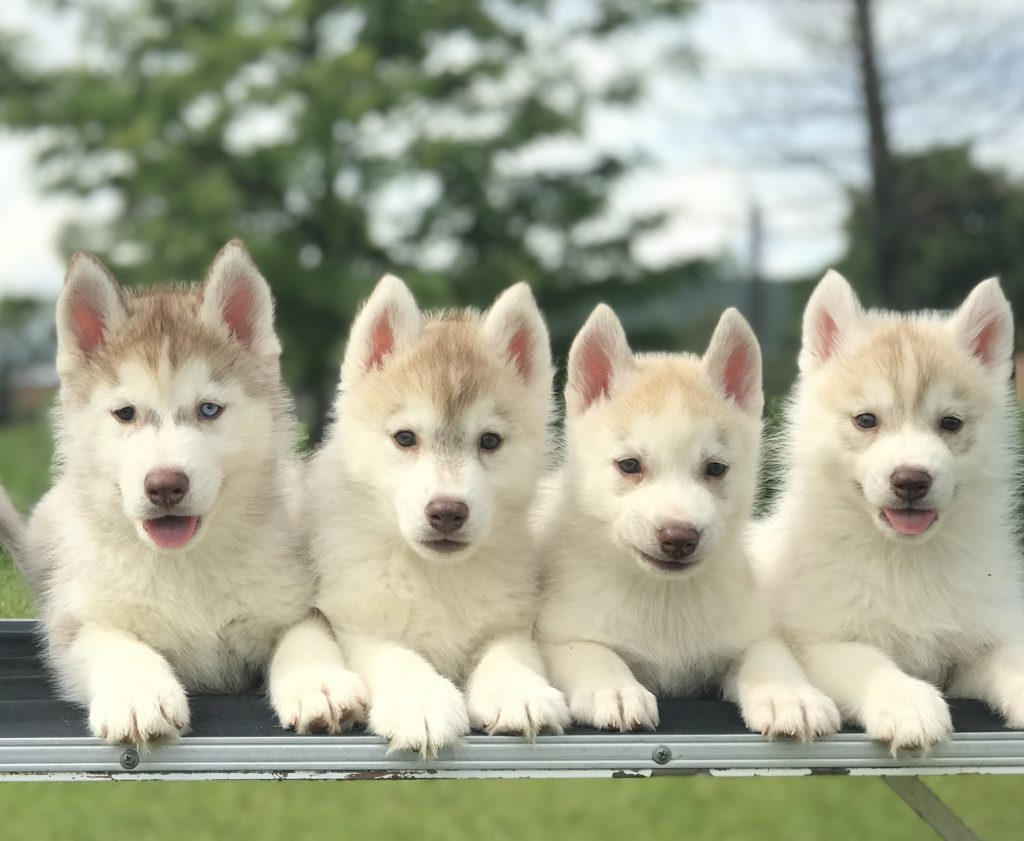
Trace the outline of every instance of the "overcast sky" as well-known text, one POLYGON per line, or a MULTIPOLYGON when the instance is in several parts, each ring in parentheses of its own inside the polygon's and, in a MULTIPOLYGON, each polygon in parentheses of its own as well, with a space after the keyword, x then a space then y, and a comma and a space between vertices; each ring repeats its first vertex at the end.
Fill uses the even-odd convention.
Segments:
MULTIPOLYGON (((818 271, 843 251, 841 225, 845 208, 844 185, 863 180, 863 130, 856 118, 855 77, 840 43, 847 4, 841 0, 705 0, 690 25, 693 41, 703 59, 700 74, 659 78, 646 110, 627 119, 615 114, 599 115, 590 126, 591 142, 602 146, 626 144, 645 148, 658 158, 658 165, 632 177, 615 198, 619 213, 640 212, 654 206, 671 208, 674 220, 666 230, 641 241, 637 258, 654 264, 676 255, 730 255, 742 266, 748 247, 748 218, 752 202, 762 206, 766 223, 765 269, 771 278, 818 271), (799 84, 763 85, 776 75, 803 80, 799 84)), ((894 78, 893 132, 902 149, 958 140, 972 140, 978 160, 1024 177, 1024 6, 1019 0, 958 3, 953 0, 882 0, 882 39, 894 78)), ((54 294, 59 288, 64 269, 55 244, 61 223, 80 208, 71 200, 41 195, 33 178, 32 140, 0 133, 0 293, 54 294)), ((0 8, 0 28, 31 29, 45 53, 73 60, 76 46, 72 27, 56 25, 51 14, 34 8, 31 0, 6 0, 0 8)), ((614 66, 595 66, 592 72, 614 72, 614 66)))

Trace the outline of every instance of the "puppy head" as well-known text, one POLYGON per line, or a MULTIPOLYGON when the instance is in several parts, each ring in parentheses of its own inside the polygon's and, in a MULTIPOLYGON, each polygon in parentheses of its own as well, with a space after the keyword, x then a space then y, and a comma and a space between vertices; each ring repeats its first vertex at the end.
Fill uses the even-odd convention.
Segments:
POLYGON ((1011 309, 995 278, 979 284, 953 314, 924 313, 908 316, 864 311, 847 281, 832 271, 816 287, 805 312, 800 363, 802 380, 792 445, 808 455, 807 468, 820 477, 822 492, 849 502, 889 538, 905 542, 924 541, 939 532, 967 486, 992 475, 992 459, 1009 458, 1003 414, 1010 372, 1013 332, 1011 309))
POLYGON ((231 242, 218 254, 201 289, 173 285, 141 293, 125 291, 96 257, 80 252, 73 257, 57 307, 58 365, 61 378, 59 454, 65 470, 74 473, 85 505, 107 513, 119 507, 145 547, 174 551, 193 546, 207 530, 203 527, 224 505, 224 489, 230 475, 234 494, 251 500, 262 492, 261 487, 241 487, 255 465, 265 465, 278 431, 274 413, 288 415, 278 368, 279 345, 273 330, 271 291, 240 242, 231 242))
POLYGON ((408 544, 422 557, 433 562, 457 562, 467 558, 497 530, 526 527, 526 513, 545 463, 547 425, 551 409, 551 360, 547 329, 528 286, 519 283, 505 291, 484 315, 469 311, 426 315, 420 312, 407 286, 389 275, 382 279, 354 322, 344 359, 338 406, 339 426, 332 451, 340 453, 349 474, 379 497, 408 544))
POLYGON ((704 356, 678 355, 634 355, 629 348, 621 325, 610 308, 600 305, 572 343, 566 392, 568 456, 571 491, 581 512, 606 526, 609 538, 648 574, 669 578, 685 576, 711 561, 726 534, 735 534, 750 512, 756 485, 762 396, 760 349, 750 327, 734 308, 724 312, 704 356))

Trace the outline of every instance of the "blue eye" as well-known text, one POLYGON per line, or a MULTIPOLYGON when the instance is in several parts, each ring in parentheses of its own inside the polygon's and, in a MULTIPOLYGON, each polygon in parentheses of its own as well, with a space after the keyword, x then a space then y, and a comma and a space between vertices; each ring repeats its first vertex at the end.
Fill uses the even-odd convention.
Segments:
POLYGON ((878 421, 875 415, 871 413, 862 413, 854 417, 854 421, 857 426, 862 429, 871 429, 877 427, 878 421))
POLYGON ((223 411, 224 407, 219 404, 211 402, 202 402, 198 408, 198 413, 200 418, 209 420, 217 418, 223 411))
POLYGON ((122 423, 130 423, 135 419, 136 409, 132 406, 125 406, 112 412, 113 416, 122 423))
POLYGON ((726 473, 728 469, 728 466, 722 463, 715 461, 711 461, 706 465, 705 472, 708 477, 720 477, 726 473))
POLYGON ((414 432, 407 430, 400 430, 393 435, 393 439, 398 446, 402 448, 411 448, 417 444, 417 438, 414 432))
POLYGON ((635 475, 641 473, 642 469, 641 463, 638 459, 632 458, 626 458, 616 462, 616 465, 620 472, 626 475, 635 475))

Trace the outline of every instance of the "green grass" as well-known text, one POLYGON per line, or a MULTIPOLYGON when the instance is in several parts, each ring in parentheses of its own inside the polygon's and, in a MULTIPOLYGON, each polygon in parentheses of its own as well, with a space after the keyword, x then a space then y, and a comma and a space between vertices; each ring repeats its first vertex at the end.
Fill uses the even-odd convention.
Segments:
MULTIPOLYGON (((17 783, 0 785, 0 840, 11 841, 154 839, 290 839, 334 837, 452 841, 515 838, 537 841, 550 838, 722 841, 745 839, 792 841, 887 839, 931 841, 935 836, 879 779, 842 777, 726 779, 703 777, 683 777, 653 780, 605 780, 449 781, 329 784, 321 782, 265 783, 63 784, 17 783)), ((985 839, 1024 838, 1024 782, 1018 777, 962 777, 933 778, 928 783, 985 839)), ((51 438, 44 424, 0 428, 0 477, 21 509, 26 511, 47 488, 51 438)), ((0 616, 31 616, 30 600, 6 558, 0 559, 0 616)))

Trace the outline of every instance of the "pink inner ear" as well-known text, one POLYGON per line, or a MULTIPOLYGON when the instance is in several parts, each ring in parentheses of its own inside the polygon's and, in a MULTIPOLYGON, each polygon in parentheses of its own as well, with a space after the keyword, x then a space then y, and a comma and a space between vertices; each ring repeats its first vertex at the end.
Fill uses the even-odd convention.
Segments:
POLYGON ((828 312, 822 312, 819 317, 817 331, 818 332, 817 341, 820 359, 824 361, 831 357, 836 348, 838 335, 838 327, 835 321, 828 312))
POLYGON ((974 352, 986 365, 990 365, 995 361, 993 358, 995 346, 997 342, 997 338, 998 326, 996 320, 991 320, 984 325, 977 335, 974 342, 974 352))
POLYGON ((523 327, 514 333, 508 345, 508 356, 515 364, 518 372, 524 379, 529 380, 533 367, 530 349, 530 342, 531 336, 528 328, 523 327))
POLYGON ((228 283, 222 303, 222 317, 230 330, 244 346, 249 347, 253 338, 252 319, 254 304, 253 293, 251 287, 243 281, 228 283))
POLYGON ((747 373, 749 358, 747 348, 743 346, 738 346, 731 351, 722 372, 722 377, 724 389, 727 395, 742 406, 746 405, 748 396, 747 391, 747 373))
POLYGON ((591 340, 584 345, 581 352, 576 375, 580 378, 578 389, 582 402, 581 408, 585 410, 599 398, 609 393, 612 370, 610 359, 597 340, 591 340))
POLYGON ((104 337, 105 323, 102 316, 87 296, 88 292, 79 292, 73 296, 70 305, 70 314, 76 343, 81 352, 88 357, 103 343, 104 337))
POLYGON ((394 334, 391 324, 389 313, 385 311, 379 315, 371 327, 369 339, 369 352, 366 362, 366 370, 381 367, 385 357, 391 353, 395 345, 394 334))

